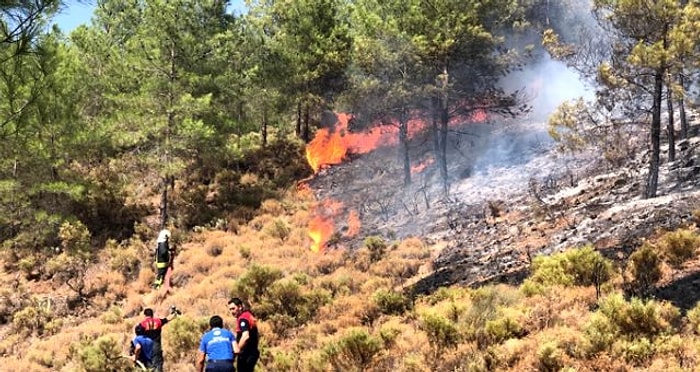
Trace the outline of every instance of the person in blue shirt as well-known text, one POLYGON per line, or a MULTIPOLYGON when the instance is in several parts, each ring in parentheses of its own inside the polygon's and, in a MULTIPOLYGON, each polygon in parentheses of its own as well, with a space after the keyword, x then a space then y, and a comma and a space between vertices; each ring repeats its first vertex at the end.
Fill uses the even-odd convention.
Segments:
POLYGON ((236 341, 235 335, 229 330, 224 328, 223 320, 219 315, 214 315, 209 319, 210 330, 203 335, 201 339, 196 362, 196 372, 234 372, 234 358, 235 356, 233 346, 236 341))
POLYGON ((149 338, 145 336, 145 329, 142 325, 138 324, 135 328, 135 332, 136 336, 132 341, 133 353, 132 357, 134 362, 142 364, 143 368, 152 368, 152 362, 154 342, 149 338))

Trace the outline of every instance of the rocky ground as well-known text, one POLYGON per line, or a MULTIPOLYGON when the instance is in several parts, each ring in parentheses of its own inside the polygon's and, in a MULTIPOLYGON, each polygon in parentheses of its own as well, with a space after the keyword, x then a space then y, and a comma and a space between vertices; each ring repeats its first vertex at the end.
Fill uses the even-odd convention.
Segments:
MULTIPOLYGON (((342 201, 346 211, 355 209, 363 222, 360 237, 375 234, 400 238, 418 236, 441 249, 436 255, 431 268, 412 288, 417 293, 430 292, 441 286, 456 284, 474 286, 494 282, 518 282, 526 276, 531 258, 539 254, 550 254, 567 248, 590 244, 613 260, 623 260, 647 238, 659 232, 696 223, 694 214, 700 204, 700 138, 695 136, 677 143, 677 161, 667 162, 667 147, 663 149, 658 198, 642 199, 647 175, 647 151, 641 151, 622 166, 612 167, 592 154, 567 157, 555 151, 541 124, 514 125, 478 124, 460 130, 464 137, 453 140, 450 162, 451 190, 447 199, 438 192, 436 170, 430 167, 415 176, 413 185, 404 189, 395 149, 386 148, 322 171, 310 183, 318 198, 342 201)), ((694 304, 700 296, 688 292, 687 286, 700 283, 700 275, 691 262, 686 270, 659 288, 658 295, 686 308, 694 304)), ((414 141, 412 158, 419 159, 430 153, 429 141, 414 141)), ((336 216, 337 230, 345 230, 343 215, 336 216)), ((344 241, 349 247, 358 246, 361 238, 344 241)))

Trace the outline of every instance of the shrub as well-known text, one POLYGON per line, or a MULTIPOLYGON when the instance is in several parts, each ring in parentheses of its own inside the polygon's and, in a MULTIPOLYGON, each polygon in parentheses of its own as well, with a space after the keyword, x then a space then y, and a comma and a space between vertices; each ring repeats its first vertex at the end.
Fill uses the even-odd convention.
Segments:
POLYGON ((30 305, 16 312, 12 318, 12 324, 15 332, 27 335, 32 334, 43 335, 45 326, 52 318, 52 314, 48 305, 48 303, 42 303, 35 298, 30 305))
POLYGON ((573 249, 557 254, 550 256, 538 256, 533 260, 532 275, 527 280, 547 286, 559 285, 566 286, 583 286, 596 285, 597 289, 603 283, 609 280, 612 274, 612 264, 590 245, 577 249, 573 249))
POLYGON ((385 254, 387 249, 387 245, 385 241, 379 236, 370 236, 365 238, 363 242, 365 247, 367 248, 370 254, 369 257, 371 262, 376 262, 382 259, 385 254))
POLYGON ((199 343, 202 332, 208 329, 208 318, 196 321, 185 315, 179 316, 169 323, 167 327, 167 331, 163 341, 166 344, 164 348, 170 356, 166 359, 181 359, 186 357, 199 346, 199 343))
POLYGON ((392 315, 400 315, 411 308, 411 301, 402 294, 398 292, 381 289, 375 292, 372 299, 373 302, 383 314, 392 315))
POLYGON ((291 232, 291 229, 285 221, 279 218, 277 218, 266 226, 264 232, 269 236, 273 238, 279 239, 281 241, 285 241, 289 236, 291 232))
POLYGON ((695 256, 697 247, 700 245, 700 238, 694 231, 686 229, 680 229, 673 232, 669 232, 665 234, 660 238, 659 245, 668 263, 675 268, 679 268, 681 265, 695 256))
POLYGON ((564 367, 563 358, 564 354, 559 347, 556 341, 552 342, 547 342, 543 344, 539 347, 537 351, 538 371, 544 371, 549 372, 560 371, 564 367))
POLYGON ((500 343, 508 339, 515 337, 519 337, 523 335, 524 331, 518 320, 507 314, 504 315, 492 320, 487 321, 483 330, 483 336, 478 339, 480 346, 489 345, 496 343, 500 343))
POLYGON ((627 301, 619 294, 613 294, 603 299, 597 312, 593 315, 583 330, 590 345, 590 351, 594 353, 607 350, 615 340, 621 337, 632 341, 642 338, 653 340, 659 336, 672 333, 680 320, 680 311, 672 305, 651 300, 647 301, 637 298, 627 301))
POLYGON ((457 328, 455 323, 442 316, 431 314, 426 314, 421 319, 419 327, 421 330, 425 332, 428 338, 428 342, 435 356, 442 354, 445 348, 454 348, 459 344, 461 337, 459 330, 457 328))
POLYGON ((96 340, 85 338, 78 344, 71 345, 71 352, 76 360, 82 371, 89 372, 99 372, 108 371, 121 372, 134 371, 133 363, 128 359, 122 357, 122 346, 110 335, 106 335, 97 338, 96 340))
POLYGON ((282 271, 276 268, 265 266, 261 266, 254 264, 244 273, 239 278, 234 284, 231 295, 234 297, 248 298, 252 302, 258 302, 267 291, 269 286, 276 281, 283 277, 282 271))
POLYGON ((382 349, 381 341, 371 335, 365 329, 351 329, 338 340, 327 345, 323 348, 323 352, 326 358, 335 369, 339 371, 354 370, 368 370, 374 358, 382 349))
POLYGON ((138 277, 141 266, 141 259, 135 247, 131 246, 125 247, 117 246, 113 240, 106 243, 109 247, 108 252, 110 256, 110 265, 111 269, 120 273, 128 280, 132 281, 138 277))
POLYGON ((648 297, 653 292, 656 283, 661 277, 661 259, 655 249, 650 245, 646 243, 640 248, 630 255, 629 260, 629 268, 632 279, 630 291, 635 294, 641 297, 648 297))
POLYGON ((687 311, 686 315, 687 317, 689 329, 696 335, 700 334, 700 301, 694 307, 687 311))
POLYGON ((656 351, 655 347, 649 339, 645 337, 631 340, 619 340, 613 344, 613 355, 620 356, 625 359, 626 362, 639 366, 647 363, 654 355, 656 351))

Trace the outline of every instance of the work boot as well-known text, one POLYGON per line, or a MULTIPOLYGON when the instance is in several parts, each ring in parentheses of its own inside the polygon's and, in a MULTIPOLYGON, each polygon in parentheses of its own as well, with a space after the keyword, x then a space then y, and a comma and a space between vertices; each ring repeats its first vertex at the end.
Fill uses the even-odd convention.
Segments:
POLYGON ((152 285, 153 288, 156 289, 160 288, 163 282, 163 279, 161 278, 157 279, 156 279, 152 285))

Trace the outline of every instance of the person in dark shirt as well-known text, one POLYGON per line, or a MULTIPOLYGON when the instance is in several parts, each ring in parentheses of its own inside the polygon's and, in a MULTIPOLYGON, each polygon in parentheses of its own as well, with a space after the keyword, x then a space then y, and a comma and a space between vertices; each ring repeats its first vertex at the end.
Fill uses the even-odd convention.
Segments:
POLYGON ((234 350, 234 346, 236 339, 233 333, 224 327, 222 317, 215 315, 211 317, 209 322, 210 330, 203 335, 201 339, 196 362, 196 372, 235 372, 234 361, 235 355, 234 350))
POLYGON ((237 355, 237 368, 238 372, 253 372, 260 355, 258 347, 259 343, 259 336, 256 319, 249 309, 245 306, 242 300, 238 298, 232 298, 228 303, 228 309, 236 318, 236 338, 237 342, 235 346, 235 350, 237 355))
POLYGON ((152 365, 155 371, 162 372, 164 363, 161 339, 162 327, 179 314, 179 311, 175 308, 171 308, 170 314, 164 318, 160 318, 154 317, 154 311, 150 308, 146 308, 143 313, 145 317, 139 324, 145 331, 144 335, 153 341, 152 365))

